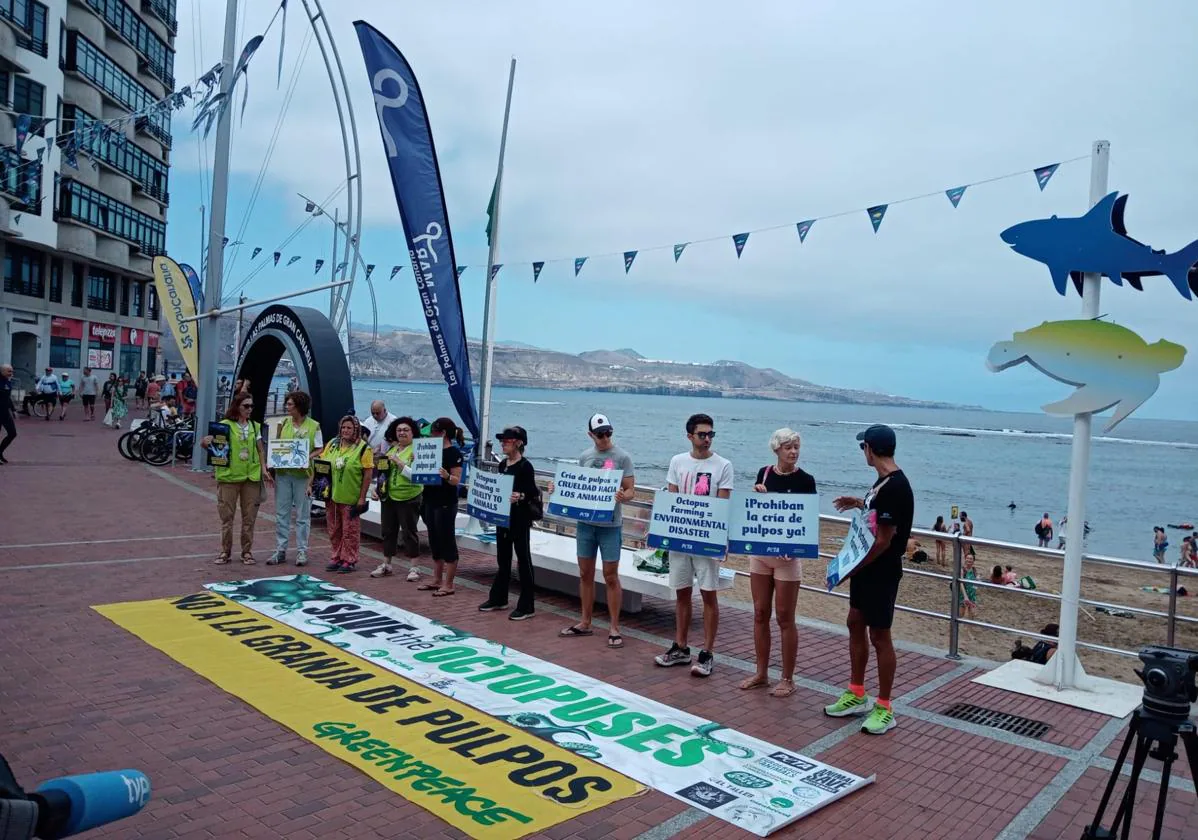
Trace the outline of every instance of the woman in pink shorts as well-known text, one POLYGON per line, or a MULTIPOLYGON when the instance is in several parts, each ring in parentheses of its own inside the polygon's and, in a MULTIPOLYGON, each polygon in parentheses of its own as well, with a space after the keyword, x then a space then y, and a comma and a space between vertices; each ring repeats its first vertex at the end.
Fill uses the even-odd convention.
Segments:
MULTIPOLYGON (((781 678, 770 692, 773 697, 789 697, 795 690, 793 679, 797 656, 797 632, 795 614, 801 577, 801 562, 796 558, 752 556, 750 560, 750 578, 754 609, 754 636, 757 672, 742 682, 740 688, 746 690, 767 686, 771 639, 770 623, 772 610, 776 610, 776 620, 780 629, 782 649, 781 678)), ((817 492, 814 478, 798 467, 800 435, 789 428, 782 428, 772 434, 769 443, 777 458, 777 463, 759 470, 754 488, 756 492, 813 494, 817 492)))

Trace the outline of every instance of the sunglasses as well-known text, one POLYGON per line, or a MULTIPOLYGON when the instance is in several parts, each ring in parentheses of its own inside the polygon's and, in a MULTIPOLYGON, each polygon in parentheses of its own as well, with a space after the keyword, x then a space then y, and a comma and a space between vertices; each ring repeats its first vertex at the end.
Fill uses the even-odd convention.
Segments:
POLYGON ((702 440, 713 440, 716 434, 713 430, 710 432, 694 432, 694 436, 702 440))

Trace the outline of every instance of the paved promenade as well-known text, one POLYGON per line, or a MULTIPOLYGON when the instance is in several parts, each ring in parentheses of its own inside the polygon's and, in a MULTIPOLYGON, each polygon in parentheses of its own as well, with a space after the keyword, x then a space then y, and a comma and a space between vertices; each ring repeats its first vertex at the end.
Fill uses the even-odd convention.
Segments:
MULTIPOLYGON (((140 816, 85 836, 125 838, 345 840, 462 837, 460 832, 295 734, 90 610, 88 606, 196 593, 205 582, 295 572, 295 568, 262 566, 272 544, 273 520, 259 517, 258 566, 213 567, 218 532, 212 478, 183 468, 155 469, 121 459, 114 446, 119 432, 73 418, 63 423, 19 418, 19 435, 0 470, 0 749, 27 787, 51 776, 124 767, 142 768, 154 782, 154 798, 140 816)), ((651 658, 670 644, 673 606, 646 598, 646 609, 625 621, 623 650, 606 650, 601 632, 588 639, 559 639, 556 632, 578 618, 578 600, 539 592, 536 618, 521 624, 475 610, 490 582, 493 559, 464 551, 457 595, 433 600, 400 577, 373 581, 366 574, 379 558, 377 543, 366 542, 361 572, 335 579, 341 585, 453 625, 864 776, 876 773, 876 783, 771 836, 914 840, 1077 839, 1091 817, 1127 723, 973 684, 982 662, 956 662, 915 650, 900 650, 895 705, 900 727, 880 738, 858 733, 858 722, 828 719, 821 710, 848 681, 847 639, 836 627, 801 626, 797 693, 785 700, 736 687, 753 668, 751 613, 735 603, 723 609, 715 672, 702 682, 683 669, 657 669, 651 658), (951 719, 942 713, 959 702, 1027 717, 1049 726, 1038 739, 951 719)), ((555 826, 544 836, 587 840, 687 837, 752 837, 655 790, 555 826)), ((1184 757, 1176 765, 1162 836, 1168 840, 1198 839, 1198 804, 1184 757)), ((1150 759, 1140 786, 1132 836, 1147 837, 1157 794, 1159 762, 1150 759)), ((314 528, 311 573, 321 578, 329 546, 322 528, 314 528)), ((698 607, 694 638, 701 638, 698 607)))

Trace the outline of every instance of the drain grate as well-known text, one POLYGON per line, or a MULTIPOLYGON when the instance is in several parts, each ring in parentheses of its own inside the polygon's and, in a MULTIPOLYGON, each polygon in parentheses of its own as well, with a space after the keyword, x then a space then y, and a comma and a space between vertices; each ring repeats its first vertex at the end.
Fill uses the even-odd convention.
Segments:
POLYGON ((966 703, 958 703, 947 708, 941 714, 948 717, 983 726, 991 727, 1029 738, 1040 739, 1052 728, 1049 724, 1024 717, 997 711, 966 703))

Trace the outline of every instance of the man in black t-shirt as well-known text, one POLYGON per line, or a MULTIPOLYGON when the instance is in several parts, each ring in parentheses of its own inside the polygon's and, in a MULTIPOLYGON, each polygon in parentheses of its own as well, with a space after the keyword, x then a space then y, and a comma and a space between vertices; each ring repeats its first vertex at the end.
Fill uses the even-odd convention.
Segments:
POLYGON ((824 707, 828 716, 843 717, 869 713, 862 726, 864 732, 880 735, 897 726, 890 703, 897 658, 890 635, 899 584, 902 576, 902 555, 911 533, 914 511, 914 498, 910 484, 895 462, 896 438, 893 429, 883 425, 875 425, 856 435, 867 463, 876 470, 878 478, 864 499, 846 496, 834 499, 836 510, 863 509, 876 539, 864 560, 850 575, 850 608, 847 621, 850 637, 851 676, 849 687, 834 704, 824 707), (864 686, 870 643, 876 651, 879 682, 878 697, 871 710, 864 686))

